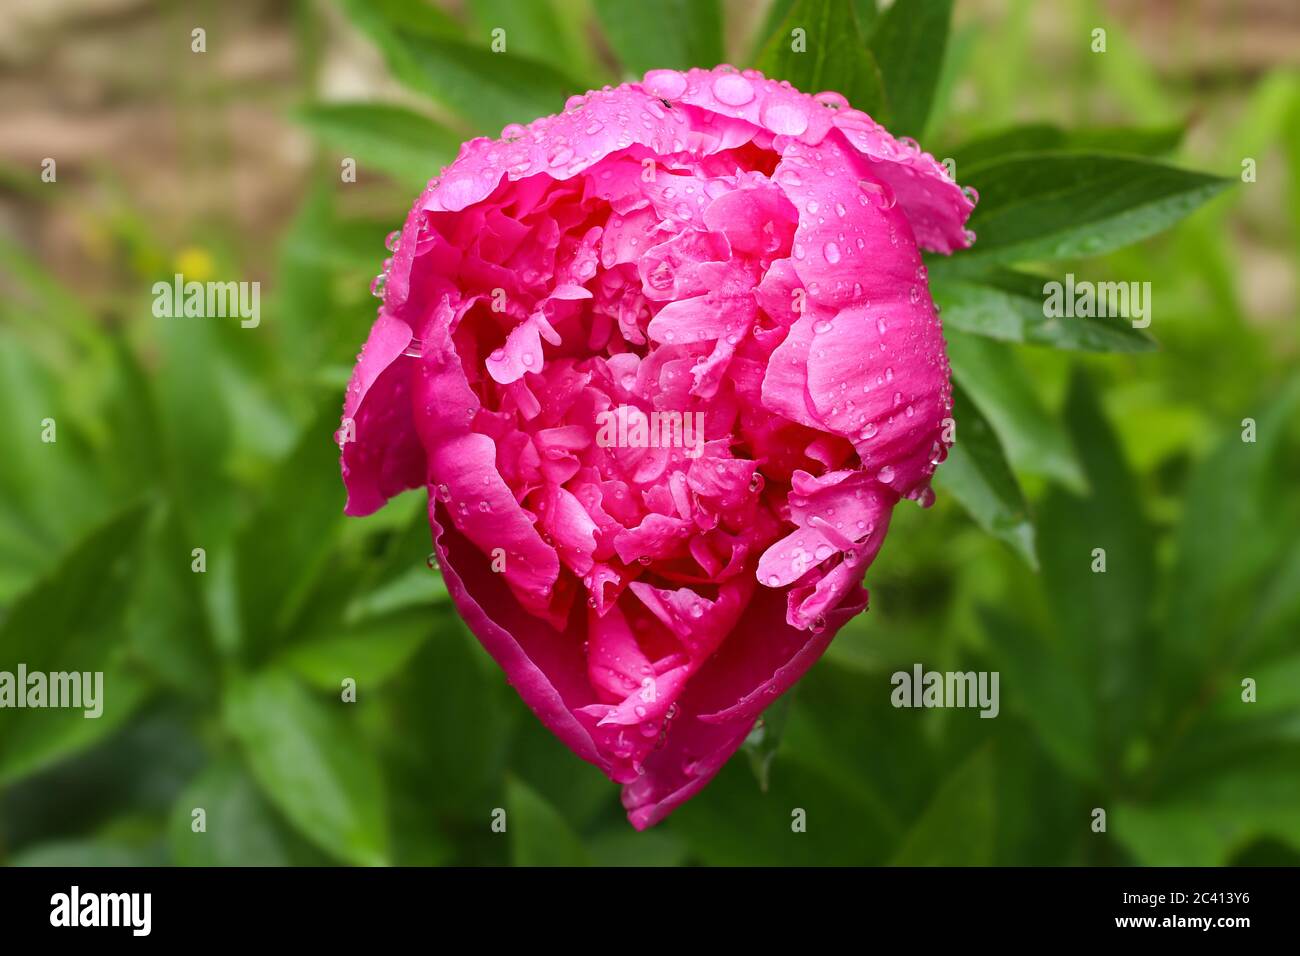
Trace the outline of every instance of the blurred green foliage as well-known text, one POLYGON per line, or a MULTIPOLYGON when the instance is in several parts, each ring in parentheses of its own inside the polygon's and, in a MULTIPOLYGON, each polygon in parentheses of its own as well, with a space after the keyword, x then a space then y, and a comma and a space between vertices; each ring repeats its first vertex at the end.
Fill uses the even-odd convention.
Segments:
MULTIPOLYGON (((147 291, 174 256, 130 204, 93 225, 130 253, 115 289, 83 293, 12 242, 3 245, 0 344, 0 668, 105 670, 109 688, 105 713, 0 711, 0 860, 12 864, 817 864, 1063 864, 1300 862, 1300 387, 1295 326, 1255 322, 1246 304, 1250 249, 1294 249, 1300 222, 1300 76, 1284 71, 1208 93, 1160 76, 1092 0, 1059 6, 1059 20, 1084 50, 1093 25, 1108 27, 1109 52, 1046 65, 1034 57, 1026 0, 1013 0, 1000 22, 933 0, 901 0, 881 14, 871 1, 776 0, 751 34, 738 31, 714 0, 468 0, 454 16, 413 0, 303 0, 297 12, 306 86, 292 117, 320 137, 316 170, 279 244, 261 326, 153 318, 147 291), (372 518, 344 520, 333 433, 352 358, 374 310, 366 289, 415 189, 451 158, 460 139, 560 109, 566 96, 658 66, 709 65, 728 56, 818 87, 864 91, 872 110, 956 164, 957 180, 980 189, 974 250, 929 264, 956 376, 958 437, 929 513, 904 502, 869 580, 873 607, 844 630, 818 665, 705 792, 655 830, 637 835, 624 820, 615 787, 547 734, 457 620, 434 568, 421 493, 407 493, 372 518), (313 94, 323 16, 343 11, 415 97, 399 103, 319 102, 313 94), (1043 319, 1041 283, 1071 271, 1092 279, 1150 281, 1157 305, 1150 336, 1121 321, 1043 319), (890 674, 920 661, 929 669, 999 671, 1003 713, 990 721, 969 710, 904 711, 890 706, 890 674), (339 184, 339 156, 355 156, 364 181, 394 183, 359 215, 339 184), (838 53, 803 62, 783 43, 790 23, 808 25, 810 50, 828 33, 838 53), (1194 152, 1181 138, 1182 119, 1209 100, 1214 135, 1194 152), (1237 178, 1243 156, 1259 159, 1259 183, 1234 187, 1189 165, 1237 178), (492 29, 506 29, 508 52, 490 52, 492 29), (357 703, 339 703, 343 679, 356 680, 357 703), (57 421, 57 442, 39 441, 44 418, 57 421), (1257 702, 1242 702, 1242 679, 1256 681, 1257 702), (507 834, 491 828, 498 807, 508 812, 507 834), (193 832, 193 809, 206 810, 206 833, 193 832), (806 833, 791 832, 794 810, 806 812, 806 833), (1269 190, 1262 216, 1246 192, 1269 190)), ((217 276, 245 275, 240 236, 202 236, 217 276)))

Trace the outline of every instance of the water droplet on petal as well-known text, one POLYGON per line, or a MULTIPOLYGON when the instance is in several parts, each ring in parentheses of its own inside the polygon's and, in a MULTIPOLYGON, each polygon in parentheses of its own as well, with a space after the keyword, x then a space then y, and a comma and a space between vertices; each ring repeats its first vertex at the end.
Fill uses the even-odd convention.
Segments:
POLYGON ((896 199, 893 189, 886 184, 862 179, 859 184, 866 196, 884 209, 890 209, 895 205, 896 199))
POLYGON ((800 95, 778 93, 769 96, 764 102, 760 112, 760 117, 762 124, 777 135, 799 136, 807 130, 809 123, 808 107, 806 102, 800 95))
POLYGON ((672 70, 658 69, 647 72, 643 79, 643 86, 649 94, 671 100, 678 99, 687 89, 687 78, 679 72, 672 70))
POLYGON ((724 73, 716 78, 713 83, 713 94, 718 101, 726 105, 738 107, 748 103, 753 99, 754 94, 752 84, 740 74, 724 73))

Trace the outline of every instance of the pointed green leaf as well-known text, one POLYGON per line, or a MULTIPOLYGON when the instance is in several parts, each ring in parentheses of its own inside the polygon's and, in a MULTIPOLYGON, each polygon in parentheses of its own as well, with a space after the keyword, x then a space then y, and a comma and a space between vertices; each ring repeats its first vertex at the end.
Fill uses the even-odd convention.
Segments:
POLYGON ((1084 495, 1053 486, 1039 510, 1039 550, 1044 584, 1061 632, 1090 688, 1101 722, 1101 736, 1115 759, 1124 740, 1137 731, 1151 703, 1150 684, 1153 647, 1146 625, 1156 575, 1153 539, 1138 498, 1135 478, 1085 376, 1076 370, 1066 405, 1066 418, 1090 488, 1084 495))
POLYGON ((298 118, 326 143, 353 158, 362 166, 371 165, 410 184, 421 187, 455 157, 462 138, 422 114, 400 107, 378 103, 316 103, 299 111, 298 118))
POLYGON ((952 11, 952 0, 897 0, 880 17, 871 36, 870 45, 879 67, 890 109, 890 130, 897 136, 922 137, 924 133, 942 69, 952 11))
POLYGON ((447 614, 441 616, 435 637, 423 643, 413 658, 396 673, 386 692, 392 709, 394 725, 404 728, 402 734, 388 742, 393 751, 392 761, 405 781, 403 788, 417 794, 427 811, 467 828, 480 828, 487 837, 488 813, 499 796, 511 722, 519 711, 496 666, 462 625, 447 614))
POLYGON ((358 624, 339 627, 334 633, 297 642, 280 655, 279 661, 316 687, 336 691, 346 677, 368 687, 378 687, 405 665, 432 632, 437 620, 424 606, 366 620, 358 624))
POLYGON ((952 267, 967 269, 992 262, 1013 262, 1097 255, 1146 238, 1167 228, 1230 185, 1228 180, 1147 160, 1099 154, 1046 153, 1016 155, 960 173, 962 183, 976 189, 981 196, 968 225, 979 237, 973 248, 953 257, 952 267))
POLYGON ((175 804, 168 825, 168 842, 173 861, 182 866, 288 866, 317 865, 326 860, 285 824, 238 761, 226 759, 209 767, 190 783, 175 804), (197 819, 202 819, 202 828, 196 831, 197 819), (203 810, 202 818, 196 818, 195 810, 203 810))
POLYGON ((45 686, 43 709, 17 709, 11 699, 0 711, 0 785, 24 777, 100 740, 125 721, 145 696, 146 686, 124 659, 127 645, 124 618, 137 569, 134 558, 146 511, 138 505, 123 512, 88 536, 44 578, 12 605, 0 628, 0 670, 10 675, 8 693, 28 695, 33 686, 32 675, 40 674, 45 686), (76 689, 81 706, 50 708, 53 674, 69 675, 76 685, 59 680, 60 694, 76 689), (29 686, 17 686, 18 665, 25 665, 29 686))
POLYGON ((1253 442, 1243 440, 1247 429, 1242 421, 1231 421, 1217 447, 1197 465, 1190 479, 1183 519, 1177 535, 1178 550, 1165 670, 1168 678, 1176 676, 1189 690, 1200 686, 1211 669, 1227 660, 1246 661, 1259 658, 1258 627, 1278 615, 1278 597, 1265 601, 1275 591, 1268 583, 1273 579, 1283 580, 1292 563, 1279 559, 1295 541, 1294 471, 1286 469, 1288 443, 1294 443, 1296 414, 1300 404, 1300 378, 1292 378, 1269 403, 1260 403, 1255 414, 1241 416, 1254 420, 1253 442))
POLYGON ((235 680, 226 694, 223 722, 241 745, 253 774, 265 795, 306 838, 338 859, 358 865, 385 864, 389 853, 384 782, 374 754, 358 735, 349 709, 360 705, 343 703, 337 693, 329 704, 316 699, 285 673, 273 670, 235 680))
MULTIPOLYGON (((772 0, 764 18, 752 39, 751 61, 762 53, 762 48, 790 12, 795 0, 772 0)), ((864 37, 869 37, 878 17, 876 0, 851 0, 852 9, 857 21, 860 33, 864 37)))
POLYGON ((1045 316, 1045 306, 1051 282, 1063 282, 1015 271, 999 269, 968 278, 944 275, 942 268, 932 270, 931 293, 941 309, 945 327, 1010 342, 1048 346, 1061 349, 1107 352, 1136 352, 1154 350, 1156 342, 1127 318, 1067 317, 1045 316))
POLYGON ((852 106, 880 119, 884 113, 885 99, 879 68, 860 31, 851 6, 841 0, 797 0, 781 23, 767 40, 755 66, 769 77, 788 81, 800 91, 811 94, 823 91, 834 91, 843 94, 852 106))
POLYGON ((1181 141, 1184 131, 1181 125, 1145 128, 1127 127, 1100 127, 1067 129, 1048 123, 1034 123, 1017 126, 982 135, 951 150, 960 181, 965 172, 987 164, 991 165, 1016 154, 1067 151, 1119 153, 1153 157, 1163 155, 1175 149, 1181 141))
POLYGON ((901 866, 987 866, 993 864, 994 844, 993 837, 996 820, 995 766, 991 749, 986 745, 975 752, 942 784, 927 807, 905 836, 891 864, 901 866))
POLYGON ((1012 351, 1005 345, 986 338, 948 329, 945 333, 953 374, 979 411, 991 424, 1013 466, 1027 472, 1056 479, 1072 487, 1082 489, 1085 485, 1082 471, 1066 433, 1038 398, 1025 371, 1012 351))
POLYGON ((1062 638, 1031 633, 1023 624, 998 609, 980 609, 980 619, 989 644, 997 650, 1003 711, 1024 718, 1049 755, 1076 780, 1093 783, 1100 782, 1102 768, 1098 750, 1095 706, 1084 674, 1062 638))
POLYGON ((474 37, 483 45, 490 45, 493 30, 503 30, 508 51, 548 64, 561 72, 586 80, 593 89, 604 81, 603 71, 593 61, 592 48, 586 37, 588 14, 587 5, 567 0, 534 0, 524 3, 513 0, 468 0, 467 11, 471 18, 474 37))
POLYGON ((338 448, 331 437, 339 422, 337 401, 329 400, 303 431, 296 448, 279 466, 268 493, 240 533, 237 542, 238 581, 246 650, 250 660, 261 660, 268 650, 286 638, 308 590, 341 530, 344 495, 341 480, 337 481, 338 448))
POLYGON ((722 18, 718 0, 595 0, 594 7, 603 29, 626 72, 638 78, 645 72, 654 69, 688 69, 694 67, 709 69, 723 61, 722 18))
POLYGON ((510 777, 506 784, 507 831, 509 835, 513 863, 517 866, 586 866, 592 862, 582 843, 557 810, 532 788, 517 778, 510 777))
POLYGON ((1232 855, 1259 838, 1275 838, 1300 851, 1300 813, 1296 813, 1296 794, 1300 792, 1300 762, 1294 748, 1249 766, 1223 769, 1201 782, 1184 786, 1176 796, 1153 804, 1125 803, 1115 809, 1111 826, 1116 836, 1143 866, 1222 866, 1231 862, 1232 855))
POLYGON ((936 484, 954 497, 984 530, 1005 541, 1033 567, 1037 567, 1034 540, 1034 528, 1023 493, 1004 455, 1002 447, 988 422, 958 385, 954 390, 953 417, 956 423, 955 441, 947 457, 934 474, 936 484))

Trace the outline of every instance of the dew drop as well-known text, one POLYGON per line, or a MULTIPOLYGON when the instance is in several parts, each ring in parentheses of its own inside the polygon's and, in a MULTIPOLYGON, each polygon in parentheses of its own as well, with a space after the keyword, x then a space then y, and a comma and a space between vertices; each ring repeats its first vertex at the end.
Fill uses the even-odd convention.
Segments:
POLYGON ((679 72, 672 70, 658 69, 647 72, 643 79, 643 87, 654 96, 672 100, 679 98, 687 89, 687 78, 679 72))
POLYGON ((754 94, 752 84, 741 75, 730 73, 724 73, 716 78, 713 83, 713 94, 718 101, 726 105, 735 107, 742 106, 752 101, 754 94))
POLYGON ((865 194, 864 198, 869 198, 884 209, 890 209, 895 205, 896 199, 893 191, 887 184, 879 183, 869 180, 860 180, 859 185, 865 194))

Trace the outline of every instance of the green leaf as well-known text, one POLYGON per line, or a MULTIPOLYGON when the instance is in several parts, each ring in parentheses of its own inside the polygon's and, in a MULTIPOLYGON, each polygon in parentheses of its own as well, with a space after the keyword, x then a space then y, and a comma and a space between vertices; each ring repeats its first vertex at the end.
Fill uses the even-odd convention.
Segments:
POLYGON ((1044 153, 1020 154, 961 173, 962 182, 976 189, 981 197, 967 225, 979 236, 974 247, 953 257, 953 268, 969 268, 977 264, 1090 256, 1116 249, 1163 231, 1229 185, 1230 180, 1146 160, 1098 154, 1044 153))
POLYGON ((1103 127, 1066 129, 1052 124, 1035 123, 1017 126, 983 135, 954 148, 950 154, 956 163, 959 179, 967 171, 986 164, 993 164, 1019 153, 1041 153, 1071 150, 1085 152, 1109 152, 1148 156, 1164 155, 1176 148, 1181 141, 1184 130, 1181 125, 1145 128, 1119 127, 1103 127))
MULTIPOLYGON (((14 603, 0 627, 0 669, 17 677, 18 664, 25 665, 27 674, 51 674, 76 672, 79 686, 91 674, 89 694, 99 693, 93 707, 102 709, 98 717, 87 716, 91 704, 82 696, 80 707, 17 709, 7 706, 0 710, 0 784, 6 784, 30 774, 99 741, 125 721, 145 696, 146 685, 124 660, 127 639, 123 622, 136 571, 135 552, 146 511, 140 506, 127 509, 84 539, 53 571, 14 603), (92 676, 102 671, 102 683, 92 676)), ((29 688, 13 687, 13 692, 26 694, 29 688)))
POLYGON ((324 858, 291 830, 262 795, 247 772, 236 760, 226 759, 209 767, 193 780, 174 805, 168 825, 168 844, 173 861, 182 866, 295 866, 320 864, 324 858), (196 808, 204 811, 204 831, 194 830, 196 808))
POLYGON ((355 705, 341 703, 337 694, 332 705, 320 702, 285 673, 273 670, 237 679, 228 688, 224 711, 224 724, 241 744, 253 774, 266 796, 305 837, 338 859, 357 865, 384 864, 389 854, 384 783, 379 766, 371 750, 360 738, 353 723, 346 716, 355 705))
POLYGON ((652 69, 688 69, 694 67, 711 68, 723 61, 722 18, 718 0, 595 0, 594 7, 606 36, 627 73, 638 76, 652 69))
POLYGON ((874 865, 886 862, 934 785, 933 749, 919 712, 892 707, 887 673, 867 676, 824 660, 802 679, 790 712, 782 746, 774 759, 768 792, 757 791, 751 770, 740 760, 731 760, 706 788, 673 813, 664 827, 686 838, 693 857, 711 865, 874 865), (791 829, 802 820, 805 832, 791 829))
POLYGON ((954 443, 945 461, 936 471, 935 482, 956 499, 981 528, 1008 543, 1032 567, 1037 567, 1034 539, 1035 533, 1023 493, 1004 455, 1002 447, 988 422, 959 386, 954 388, 953 416, 957 426, 954 443))
POLYGON ((1300 792, 1300 763, 1293 749, 1251 766, 1221 770, 1205 781, 1182 787, 1176 797, 1149 805, 1126 803, 1116 808, 1110 825, 1116 836, 1143 866, 1221 866, 1230 862, 1233 854, 1261 837, 1274 837, 1300 850, 1300 815, 1296 811, 1296 794, 1300 792))
POLYGON ((992 340, 949 329, 945 333, 953 374, 980 413, 987 418, 1013 466, 1027 472, 1056 479, 1073 488, 1080 489, 1086 487, 1082 471, 1069 440, 1061 426, 1044 408, 1022 366, 1008 347, 992 340))
POLYGON ((434 638, 424 643, 407 665, 398 671, 387 691, 394 726, 402 729, 389 743, 393 753, 392 760, 405 780, 405 789, 417 794, 428 812, 436 813, 440 819, 489 836, 488 813, 498 795, 504 772, 510 723, 516 714, 536 721, 513 697, 494 664, 452 614, 442 614, 434 638))
POLYGON ((0 468, 0 601, 9 598, 51 567, 54 558, 107 516, 108 504, 103 479, 96 476, 97 466, 74 425, 64 398, 69 387, 55 369, 48 368, 7 328, 0 332, 0 432, 7 436, 0 468))
POLYGON ((1238 666, 1259 658, 1261 627, 1271 618, 1277 619, 1277 597, 1270 601, 1270 580, 1284 581, 1293 563, 1279 559, 1295 541, 1294 470, 1287 471, 1285 453, 1300 403, 1300 378, 1294 377, 1266 404, 1258 402, 1253 414, 1242 414, 1255 420, 1255 442, 1243 441, 1243 425, 1235 420, 1214 450, 1196 466, 1189 481, 1184 514, 1177 536, 1178 551, 1163 672, 1168 682, 1180 681, 1187 690, 1198 689, 1211 671, 1234 661, 1238 666))
POLYGON ((495 136, 508 123, 527 123, 540 116, 559 113, 570 95, 582 91, 581 84, 544 64, 511 54, 498 54, 456 41, 426 38, 399 29, 396 37, 407 49, 423 89, 465 119, 474 129, 495 136))
POLYGON ((200 582, 204 575, 194 571, 193 548, 183 533, 174 511, 169 510, 156 519, 139 558, 139 588, 128 612, 128 631, 134 652, 148 670, 171 689, 207 702, 215 699, 220 669, 215 642, 204 611, 200 582))
POLYGON ((261 660, 269 649, 287 638, 306 593, 323 564, 341 528, 344 493, 341 480, 334 480, 338 467, 338 449, 331 438, 339 420, 337 400, 326 401, 304 431, 295 449, 277 470, 269 492, 239 534, 237 542, 238 583, 246 649, 250 660, 261 660))
POLYGON ((1003 705, 1007 711, 1021 715, 1053 759, 1077 780, 1094 783, 1100 781, 1101 769, 1096 734, 1096 712, 1081 669, 1062 639, 1033 634, 1021 623, 998 609, 980 609, 981 624, 990 645, 998 651, 998 667, 1003 676, 1001 687, 1005 692, 1003 705))
POLYGON ((973 277, 946 277, 941 268, 932 271, 931 293, 941 309, 945 327, 1010 342, 1047 346, 1060 349, 1106 352, 1142 352, 1157 348, 1155 341, 1125 318, 1067 317, 1045 317, 1046 285, 1054 280, 1010 270, 998 269, 973 277))
POLYGON ((668 867, 685 865, 690 850, 682 839, 660 828, 637 832, 628 827, 625 821, 619 821, 612 829, 602 832, 589 842, 590 852, 597 865, 604 867, 633 866, 648 867, 668 867))
POLYGON ((917 137, 923 136, 942 69, 952 11, 952 0, 897 0, 881 16, 871 36, 870 45, 878 64, 890 110, 890 129, 895 135, 917 137))
POLYGON ((285 239, 284 251, 303 264, 318 268, 323 272, 377 272, 382 261, 385 237, 401 222, 366 218, 339 220, 319 223, 317 228, 309 230, 296 230, 285 239))
POLYGON ((506 784, 507 831, 509 835, 513 865, 519 866, 584 866, 593 863, 581 841, 554 807, 529 786, 516 778, 509 777, 506 784))
POLYGON ((1092 694, 1100 724, 1099 733, 1113 760, 1126 740, 1140 729, 1152 697, 1149 691, 1154 649, 1145 623, 1155 582, 1155 557, 1152 537, 1138 500, 1135 479, 1084 375, 1077 370, 1071 382, 1065 415, 1085 472, 1089 493, 1080 495, 1058 487, 1052 487, 1039 509, 1039 548, 1044 586, 1051 601, 1053 615, 1092 694), (1098 549, 1104 551, 1105 571, 1097 571, 1098 549))
POLYGON ((436 20, 431 25, 402 14, 401 8, 410 2, 386 3, 370 10, 364 0, 343 0, 355 19, 378 45, 395 77, 414 89, 431 96, 467 121, 474 130, 495 135, 505 125, 514 122, 526 123, 539 116, 559 112, 568 96, 580 90, 580 84, 548 65, 511 52, 496 54, 486 47, 468 44, 436 20))
POLYGON ((797 0, 781 23, 768 39, 755 65, 770 78, 786 80, 802 92, 836 91, 844 95, 853 107, 879 118, 885 113, 885 95, 875 58, 865 43, 850 5, 840 0, 797 0), (797 29, 803 31, 800 39, 807 45, 804 51, 795 51, 792 33, 797 29))
POLYGON ((386 42, 393 27, 401 26, 414 33, 435 38, 460 38, 463 34, 463 27, 438 5, 427 0, 340 0, 340 6, 351 21, 360 29, 372 37, 387 53, 386 42))
POLYGON ((164 862, 155 848, 124 845, 118 842, 97 837, 90 839, 69 839, 40 844, 14 855, 8 865, 16 867, 59 868, 132 868, 161 866, 164 862))
POLYGON ((414 607, 425 607, 449 603, 450 597, 445 581, 439 573, 423 565, 413 566, 389 576, 388 581, 357 597, 346 608, 347 621, 356 621, 373 616, 414 607))
POLYGON ((508 51, 548 64, 559 71, 588 81, 590 87, 600 86, 604 72, 593 61, 591 46, 585 36, 587 10, 585 5, 566 0, 533 0, 524 4, 514 0, 469 0, 466 7, 478 36, 486 45, 494 29, 504 29, 508 51))
POLYGON ((316 687, 337 692, 346 677, 367 688, 378 687, 405 665, 431 633, 436 621, 426 608, 416 608, 377 618, 370 618, 357 625, 340 627, 337 632, 328 636, 296 643, 280 655, 279 661, 316 687))
MULTIPOLYGON (((313 104, 298 111, 297 117, 322 140, 356 159, 361 166, 372 165, 413 185, 422 186, 455 157, 462 138, 422 114, 386 103, 345 103, 313 104)), ((372 259, 377 253, 371 249, 372 259)))
POLYGON ((993 863, 996 810, 995 767, 991 748, 985 745, 967 759, 942 785, 918 820, 910 827, 891 863, 900 866, 987 866, 993 863))
POLYGON ((182 318, 155 318, 157 336, 162 346, 162 359, 155 380, 154 406, 160 415, 161 439, 168 471, 167 484, 171 499, 188 503, 177 516, 194 547, 205 547, 211 558, 228 536, 234 509, 233 485, 227 471, 232 441, 232 421, 226 393, 220 382, 220 346, 211 321, 196 322, 182 318))

